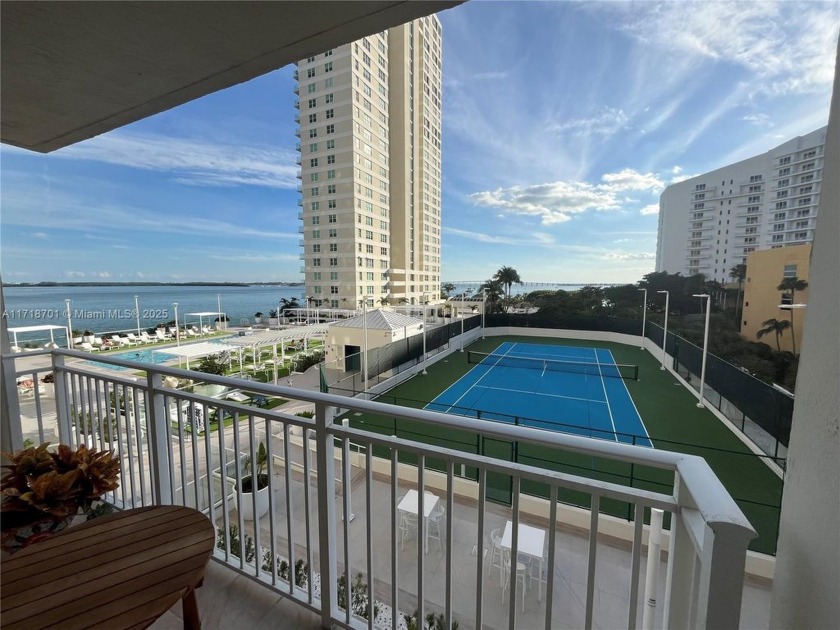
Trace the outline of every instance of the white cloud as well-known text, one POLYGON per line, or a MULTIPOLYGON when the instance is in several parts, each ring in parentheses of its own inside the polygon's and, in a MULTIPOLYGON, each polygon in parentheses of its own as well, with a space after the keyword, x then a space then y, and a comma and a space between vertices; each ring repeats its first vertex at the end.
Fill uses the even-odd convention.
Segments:
POLYGON ((684 170, 679 165, 675 165, 671 170, 672 175, 678 175, 684 170))
POLYGON ((749 114, 742 117, 741 120, 742 120, 756 126, 763 127, 771 127, 774 125, 770 119, 769 115, 762 113, 758 113, 756 114, 749 114))
POLYGON ((547 130, 558 134, 585 135, 610 135, 628 126, 630 118, 623 110, 605 107, 597 113, 589 117, 553 122, 547 124, 547 130))
POLYGON ((33 234, 32 232, 32 237, 42 240, 49 240, 49 236, 47 233, 43 232, 34 232, 33 234))
POLYGON ((651 204, 641 208, 640 213, 642 215, 651 215, 658 214, 660 208, 658 203, 654 203, 656 204, 651 204))
POLYGON ((244 185, 286 189, 295 188, 297 184, 296 175, 295 152, 268 146, 248 146, 212 143, 207 141, 148 134, 112 132, 56 152, 52 156, 68 159, 88 160, 147 170, 170 172, 175 181, 190 185, 221 186, 235 186, 244 185))
POLYGON ((625 169, 617 173, 607 173, 602 176, 602 183, 594 184, 588 182, 562 181, 526 186, 517 186, 473 193, 470 197, 477 205, 505 210, 512 213, 539 217, 543 225, 550 225, 569 221, 574 215, 592 211, 605 211, 622 209, 625 198, 619 198, 617 193, 625 191, 647 191, 653 193, 660 191, 664 186, 663 182, 653 173, 641 173, 632 169, 625 169))
POLYGON ((523 246, 549 246, 554 245, 555 241, 552 235, 540 232, 535 232, 526 238, 516 238, 494 235, 448 227, 444 227, 443 231, 448 234, 484 243, 488 243, 523 246))
POLYGON ((621 13, 621 17, 611 16, 610 23, 634 37, 643 44, 662 50, 742 66, 755 76, 753 91, 774 94, 804 93, 823 90, 832 82, 840 11, 836 2, 810 3, 764 1, 760 2, 675 2, 653 3, 595 3, 594 10, 621 13))
POLYGON ((602 258, 605 260, 618 261, 650 260, 655 260, 655 254, 648 252, 628 252, 614 251, 605 253, 602 258))

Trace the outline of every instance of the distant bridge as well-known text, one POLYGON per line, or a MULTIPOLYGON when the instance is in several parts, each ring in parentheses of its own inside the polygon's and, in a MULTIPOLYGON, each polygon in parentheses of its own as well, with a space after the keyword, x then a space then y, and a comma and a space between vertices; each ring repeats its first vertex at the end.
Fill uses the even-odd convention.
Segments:
MULTIPOLYGON (((619 286, 620 283, 609 283, 589 282, 567 283, 537 282, 531 282, 525 281, 521 283, 516 283, 516 286, 537 287, 570 287, 593 286, 619 286)), ((466 285, 476 285, 480 286, 486 282, 486 280, 482 280, 480 281, 447 281, 442 283, 445 284, 448 282, 457 286, 466 285)))

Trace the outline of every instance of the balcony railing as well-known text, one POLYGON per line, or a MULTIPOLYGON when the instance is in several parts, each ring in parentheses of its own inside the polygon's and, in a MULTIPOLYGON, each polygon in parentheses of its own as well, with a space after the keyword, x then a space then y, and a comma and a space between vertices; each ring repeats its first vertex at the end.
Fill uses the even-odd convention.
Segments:
MULTIPOLYGON (((622 575, 627 603, 621 617, 629 628, 636 628, 644 602, 640 588, 645 509, 664 509, 671 520, 663 613, 663 627, 738 628, 747 544, 755 532, 704 460, 699 457, 384 404, 66 350, 4 356, 5 388, 21 420, 11 427, 13 447, 21 447, 24 440, 90 444, 118 451, 123 467, 120 488, 106 498, 121 508, 158 504, 187 505, 203 511, 219 530, 217 559, 321 616, 323 627, 374 628, 374 614, 355 616, 365 607, 345 604, 374 596, 377 625, 384 610, 442 614, 448 627, 454 618, 463 629, 507 619, 509 627, 554 627, 557 623, 589 628, 599 624, 596 579, 610 558, 599 560, 599 528, 619 525, 598 512, 602 501, 619 501, 632 505, 636 520, 624 525, 632 542, 629 568, 609 565, 608 572, 622 575), (346 420, 360 413, 438 428, 443 434, 466 433, 518 447, 534 444, 584 457, 673 471, 674 481, 671 493, 654 492, 455 450, 442 443, 433 445, 351 428, 346 420), (582 603, 581 619, 571 619, 563 601, 558 573, 564 567, 563 524, 572 512, 559 498, 569 490, 589 496, 592 510, 582 522, 588 531, 588 563, 576 569, 582 603), (498 595, 499 577, 487 578, 496 565, 496 550, 489 532, 507 519, 512 530, 508 557, 519 558, 526 545, 518 525, 539 523, 546 535, 541 559, 498 595), (268 486, 264 516, 260 516, 260 497, 241 492, 242 478, 258 474, 257 454, 261 443, 267 448, 268 486), (427 500, 443 507, 443 519, 410 519, 398 508, 402 491, 417 489, 416 514, 424 514, 427 500), (31 398, 18 400, 11 378, 27 376, 36 384, 31 398), (280 399, 315 409, 312 419, 271 407, 280 399), (499 479, 509 480, 509 502, 492 502, 499 479), (539 590, 525 613, 525 578, 539 590), (91 359, 124 372, 106 372, 87 363, 91 359), (407 535, 416 540, 416 551, 404 552, 407 535), (52 372, 54 383, 38 387, 42 375, 52 372), (545 490, 541 499, 524 492, 537 486, 545 490), (455 549, 472 547, 474 554, 455 554, 455 549)), ((392 613, 388 626, 397 629, 400 615, 392 613)))

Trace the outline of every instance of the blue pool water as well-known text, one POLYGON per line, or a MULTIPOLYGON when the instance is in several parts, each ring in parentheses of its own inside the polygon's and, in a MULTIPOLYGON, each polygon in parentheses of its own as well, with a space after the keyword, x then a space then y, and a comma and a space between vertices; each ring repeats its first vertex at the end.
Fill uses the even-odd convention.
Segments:
MULTIPOLYGON (((154 364, 161 364, 178 358, 177 355, 170 354, 163 351, 154 351, 150 349, 146 349, 113 354, 108 356, 118 359, 153 365, 154 364)), ((96 361, 86 361, 85 364, 117 371, 126 371, 128 368, 96 361)))

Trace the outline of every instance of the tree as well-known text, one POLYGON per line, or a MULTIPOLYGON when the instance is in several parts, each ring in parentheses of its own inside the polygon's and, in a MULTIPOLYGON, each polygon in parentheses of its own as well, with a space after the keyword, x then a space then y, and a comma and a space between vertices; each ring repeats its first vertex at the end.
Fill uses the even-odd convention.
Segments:
POLYGON ((280 315, 283 316, 287 310, 301 308, 297 299, 293 297, 289 299, 285 298, 281 298, 280 302, 281 304, 280 315))
POLYGON ((441 289, 442 297, 448 298, 455 289, 455 284, 449 282, 441 284, 441 289))
POLYGON ((736 318, 739 323, 739 330, 741 319, 742 305, 741 301, 743 288, 743 283, 746 277, 746 264, 737 264, 730 269, 729 274, 730 279, 738 282, 738 292, 736 302, 736 318))
POLYGON ((504 288, 505 298, 505 310, 506 312, 510 304, 510 292, 513 283, 522 284, 522 281, 518 273, 514 268, 506 266, 502 266, 496 273, 492 279, 496 281, 504 288))
POLYGON ((764 336, 771 333, 775 333, 777 345, 777 351, 781 352, 780 343, 780 337, 786 329, 791 328, 791 324, 790 321, 772 318, 762 322, 763 328, 758 331, 756 336, 759 340, 764 336))
POLYGON ((795 295, 796 291, 803 291, 809 286, 808 282, 795 276, 783 278, 777 289, 781 291, 786 291, 789 296, 789 302, 790 322, 792 345, 792 351, 794 355, 796 354, 795 335, 793 320, 793 306, 795 303, 795 295))
POLYGON ((503 287, 501 282, 495 279, 491 279, 483 283, 479 289, 478 297, 481 298, 482 294, 486 300, 486 308, 485 312, 489 314, 503 310, 503 287))

